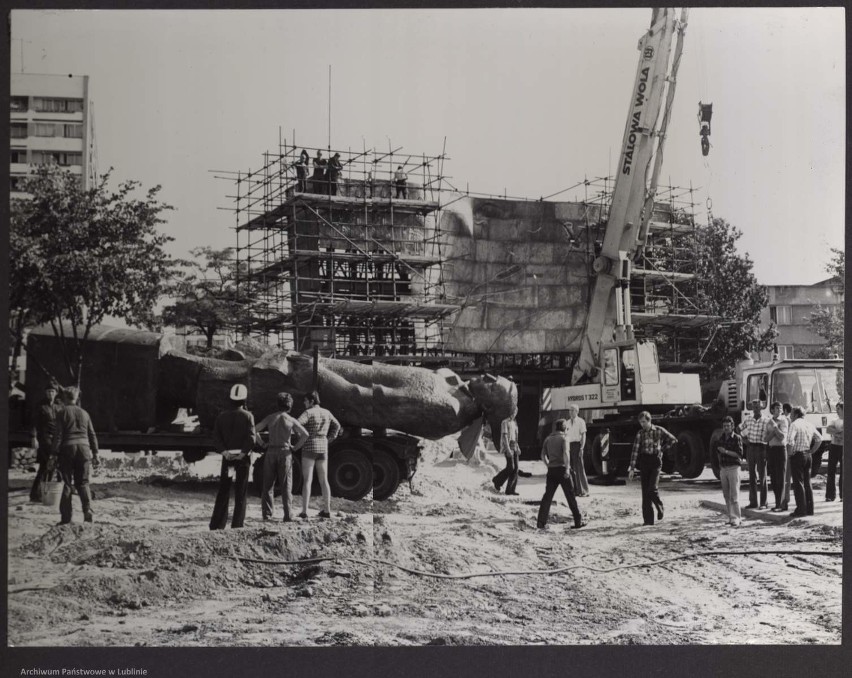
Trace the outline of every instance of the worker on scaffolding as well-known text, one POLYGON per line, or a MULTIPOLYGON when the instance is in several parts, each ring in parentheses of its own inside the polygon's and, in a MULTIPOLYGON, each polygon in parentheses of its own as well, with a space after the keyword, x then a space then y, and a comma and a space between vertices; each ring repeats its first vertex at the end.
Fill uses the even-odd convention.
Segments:
POLYGON ((297 192, 307 192, 307 178, 310 165, 310 157, 307 150, 303 149, 300 154, 299 160, 294 163, 297 177, 297 192))
POLYGON ((394 175, 395 193, 395 197, 406 199, 407 197, 407 177, 403 170, 403 166, 398 166, 394 175))
POLYGON ((337 195, 338 185, 338 179, 342 171, 343 167, 340 161, 340 154, 336 152, 328 163, 327 178, 328 176, 328 191, 329 195, 337 195))
POLYGON ((326 175, 327 161, 322 157, 322 153, 319 149, 313 161, 313 174, 311 178, 311 192, 317 194, 322 194, 326 192, 326 175))

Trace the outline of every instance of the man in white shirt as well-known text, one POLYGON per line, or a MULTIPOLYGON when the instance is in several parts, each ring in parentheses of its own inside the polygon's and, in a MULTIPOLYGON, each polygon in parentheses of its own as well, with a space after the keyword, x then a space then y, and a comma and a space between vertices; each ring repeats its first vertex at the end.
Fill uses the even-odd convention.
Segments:
POLYGON ((584 497, 589 495, 589 486, 583 462, 583 452, 586 440, 586 426, 584 420, 578 416, 579 408, 576 404, 570 404, 569 409, 569 418, 566 423, 566 433, 570 448, 571 473, 576 496, 584 497))
POLYGON ((796 517, 808 516, 814 514, 813 496, 810 477, 812 455, 822 444, 821 436, 815 427, 804 418, 804 410, 800 407, 793 407, 792 412, 792 419, 788 433, 788 455, 792 470, 792 479, 793 491, 796 501, 796 510, 789 515, 796 517))
POLYGON ((786 416, 782 414, 782 404, 776 401, 771 404, 770 409, 771 418, 768 424, 767 459, 769 477, 775 498, 775 505, 771 511, 780 512, 784 510, 784 499, 787 458, 786 447, 789 422, 786 416))

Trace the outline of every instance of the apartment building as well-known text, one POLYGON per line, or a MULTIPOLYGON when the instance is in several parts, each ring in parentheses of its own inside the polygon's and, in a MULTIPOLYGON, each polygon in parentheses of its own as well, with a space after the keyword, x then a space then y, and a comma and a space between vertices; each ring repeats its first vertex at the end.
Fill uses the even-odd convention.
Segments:
POLYGON ((20 184, 33 165, 56 164, 79 176, 84 188, 93 185, 97 178, 97 157, 94 130, 94 112, 90 97, 88 76, 12 73, 11 77, 10 98, 10 183, 11 197, 21 197, 20 184))
MULTIPOLYGON (((843 300, 841 281, 835 278, 831 278, 809 285, 783 285, 767 286, 770 301, 761 313, 761 328, 769 327, 770 322, 774 322, 778 331, 777 343, 779 358, 809 358, 826 345, 826 340, 814 332, 810 326, 810 316, 819 306, 842 308, 843 300)), ((762 353, 760 359, 770 359, 771 353, 762 353)))

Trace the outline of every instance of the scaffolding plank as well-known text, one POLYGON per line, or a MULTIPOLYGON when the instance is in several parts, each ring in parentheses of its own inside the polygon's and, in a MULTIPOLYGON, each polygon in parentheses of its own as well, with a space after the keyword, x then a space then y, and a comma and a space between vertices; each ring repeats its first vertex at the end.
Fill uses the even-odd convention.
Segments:
POLYGON ((718 316, 696 314, 692 315, 668 314, 658 314, 638 312, 633 312, 631 316, 633 323, 636 327, 647 328, 672 329, 688 329, 693 330, 709 326, 722 319, 718 316))

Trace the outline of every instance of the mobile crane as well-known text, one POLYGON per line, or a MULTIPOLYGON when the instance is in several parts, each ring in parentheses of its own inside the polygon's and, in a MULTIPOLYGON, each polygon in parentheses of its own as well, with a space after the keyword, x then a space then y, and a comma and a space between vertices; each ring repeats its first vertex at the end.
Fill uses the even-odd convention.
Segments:
POLYGON ((633 263, 642 255, 648 236, 667 129, 687 22, 688 9, 654 8, 649 29, 638 42, 640 56, 630 101, 610 211, 600 252, 592 264, 595 276, 580 353, 574 367, 570 386, 547 389, 543 395, 539 428, 542 439, 557 418, 566 416, 569 405, 578 405, 588 426, 586 459, 599 475, 625 468, 638 424, 635 416, 643 409, 651 412, 655 422, 667 427, 679 440, 673 455, 664 460, 663 471, 677 470, 685 477, 698 477, 709 459, 713 439, 720 434, 720 418, 727 414, 742 415, 752 397, 761 399, 767 409, 771 401, 796 392, 802 397, 793 402, 805 406, 808 418, 825 434, 828 417, 842 390, 843 371, 842 360, 814 361, 785 361, 757 364, 749 360, 736 365, 736 378, 723 383, 713 408, 701 407, 701 385, 697 374, 661 373, 655 343, 636 340, 631 322, 630 283, 633 263))

